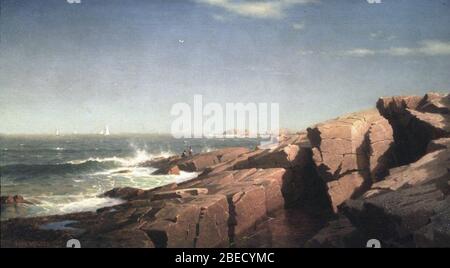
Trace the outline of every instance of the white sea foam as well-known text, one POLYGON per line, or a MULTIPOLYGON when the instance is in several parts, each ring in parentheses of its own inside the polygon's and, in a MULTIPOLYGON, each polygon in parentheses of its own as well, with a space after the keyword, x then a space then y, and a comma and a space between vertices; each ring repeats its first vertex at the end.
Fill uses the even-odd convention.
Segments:
MULTIPOLYGON (((91 189, 88 194, 62 195, 43 195, 25 198, 35 203, 36 207, 41 210, 38 215, 64 214, 85 211, 94 211, 100 208, 122 204, 125 200, 105 197, 99 197, 102 193, 115 187, 125 187, 125 186, 138 188, 146 190, 150 189, 171 183, 181 183, 196 178, 198 173, 185 172, 181 171, 180 175, 151 175, 146 168, 135 168, 130 173, 117 175, 123 176, 119 179, 112 176, 107 181, 103 180, 99 185, 91 185, 91 189)), ((83 180, 76 180, 80 182, 83 180)))
POLYGON ((181 171, 179 175, 155 175, 151 174, 157 169, 152 168, 140 167, 134 167, 127 169, 119 168, 101 172, 98 172, 92 175, 99 176, 103 176, 107 178, 111 181, 111 187, 131 187, 138 188, 146 190, 172 183, 179 183, 196 178, 198 175, 198 173, 192 172, 187 172, 181 171))
POLYGON ((39 214, 51 215, 52 214, 63 214, 86 211, 94 211, 98 209, 103 207, 107 207, 117 205, 125 202, 124 200, 111 198, 107 197, 100 197, 93 195, 86 196, 82 195, 67 195, 61 196, 55 195, 57 196, 41 196, 29 199, 30 201, 34 201, 36 207, 42 210, 39 214))
POLYGON ((206 153, 217 150, 216 148, 207 146, 204 146, 202 149, 202 153, 206 153))
MULTIPOLYGON (((66 162, 72 164, 82 164, 89 161, 106 162, 116 162, 118 165, 110 169, 81 176, 75 176, 71 179, 72 185, 62 187, 72 187, 78 191, 78 193, 64 193, 65 189, 45 190, 39 191, 46 194, 31 195, 23 194, 26 199, 34 203, 27 208, 26 216, 39 216, 46 215, 63 214, 86 211, 94 211, 103 207, 108 207, 120 204, 124 202, 123 200, 104 197, 100 197, 103 193, 116 187, 132 187, 146 190, 172 183, 181 183, 196 178, 199 174, 181 171, 180 175, 152 175, 156 168, 139 166, 139 164, 159 157, 168 157, 174 154, 170 152, 164 152, 157 154, 151 154, 146 151, 138 148, 132 157, 119 157, 91 158, 79 160, 75 160, 66 162)), ((3 181, 2 187, 6 185, 3 181)))
POLYGON ((181 170, 180 175, 175 175, 175 182, 178 183, 184 182, 195 178, 198 176, 198 173, 194 172, 186 172, 182 171, 181 170))
POLYGON ((124 167, 129 167, 138 165, 147 161, 153 160, 153 159, 161 157, 165 157, 166 158, 171 156, 174 154, 171 152, 162 152, 158 154, 154 154, 148 153, 146 150, 138 149, 135 152, 134 156, 130 157, 115 157, 117 156, 103 158, 95 157, 91 157, 87 159, 75 160, 68 161, 65 163, 72 164, 81 164, 92 161, 99 162, 115 162, 124 167))
POLYGON ((62 205, 58 208, 61 212, 62 213, 69 213, 85 211, 94 211, 99 208, 106 207, 108 207, 120 204, 124 202, 123 200, 110 198, 92 197, 89 198, 84 198, 81 200, 62 205))

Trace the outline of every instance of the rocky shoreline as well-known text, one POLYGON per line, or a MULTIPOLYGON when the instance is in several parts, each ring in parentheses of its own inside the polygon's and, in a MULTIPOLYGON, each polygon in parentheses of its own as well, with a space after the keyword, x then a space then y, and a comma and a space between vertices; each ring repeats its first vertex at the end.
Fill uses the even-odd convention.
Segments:
MULTIPOLYGON (((141 164, 157 168, 156 174, 177 174, 181 171, 199 172, 198 178, 179 184, 172 184, 150 190, 119 188, 106 192, 104 196, 127 200, 123 204, 88 212, 32 218, 18 218, 1 222, 1 247, 64 247, 67 240, 75 238, 81 241, 83 247, 228 247, 239 246, 238 242, 244 236, 257 233, 259 226, 266 224, 269 219, 279 219, 280 211, 293 211, 300 206, 321 215, 324 221, 306 241, 281 245, 297 247, 365 247, 368 238, 377 238, 384 247, 450 247, 450 95, 430 93, 423 97, 415 96, 380 98, 377 103, 377 108, 347 115, 318 124, 302 132, 283 136, 278 146, 270 149, 227 148, 186 158, 174 157, 157 159, 141 164)), ((287 236, 296 229, 285 225, 281 230, 287 236)), ((297 222, 286 220, 282 224, 295 226, 297 222)))

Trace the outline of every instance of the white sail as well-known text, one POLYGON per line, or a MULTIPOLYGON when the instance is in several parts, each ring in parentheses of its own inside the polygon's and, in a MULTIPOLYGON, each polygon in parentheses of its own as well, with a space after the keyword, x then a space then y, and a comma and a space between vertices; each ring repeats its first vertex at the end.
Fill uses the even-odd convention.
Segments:
POLYGON ((60 136, 60 134, 59 129, 56 129, 55 134, 56 136, 60 136))
POLYGON ((106 136, 110 135, 109 127, 107 126, 105 126, 104 135, 106 136))

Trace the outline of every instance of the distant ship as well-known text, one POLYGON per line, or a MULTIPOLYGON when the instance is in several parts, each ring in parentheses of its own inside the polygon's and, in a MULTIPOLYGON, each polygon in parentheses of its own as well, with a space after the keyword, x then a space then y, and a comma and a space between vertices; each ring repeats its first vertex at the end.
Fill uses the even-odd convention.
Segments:
POLYGON ((101 130, 99 134, 101 135, 108 136, 110 135, 109 127, 108 126, 104 126, 106 127, 102 130, 101 130))
POLYGON ((60 136, 60 134, 59 129, 56 129, 55 134, 56 136, 60 136))
POLYGON ((110 134, 109 127, 107 126, 105 126, 104 134, 105 136, 109 136, 110 134))

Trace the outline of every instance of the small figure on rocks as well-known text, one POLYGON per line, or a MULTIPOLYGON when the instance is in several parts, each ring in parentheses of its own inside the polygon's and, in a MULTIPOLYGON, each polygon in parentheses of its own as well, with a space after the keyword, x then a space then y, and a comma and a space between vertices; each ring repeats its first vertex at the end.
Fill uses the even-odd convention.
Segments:
POLYGON ((19 195, 13 195, 15 196, 9 195, 7 196, 1 196, 0 200, 0 204, 32 204, 32 203, 24 199, 23 196, 19 195))

